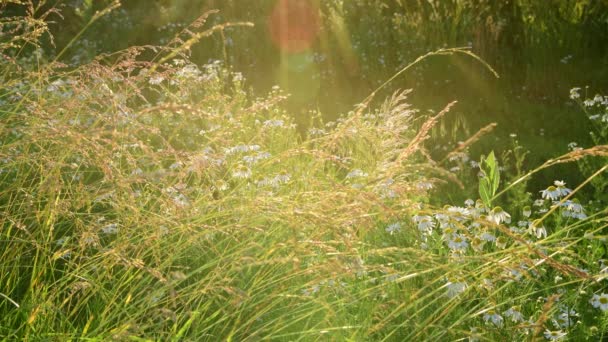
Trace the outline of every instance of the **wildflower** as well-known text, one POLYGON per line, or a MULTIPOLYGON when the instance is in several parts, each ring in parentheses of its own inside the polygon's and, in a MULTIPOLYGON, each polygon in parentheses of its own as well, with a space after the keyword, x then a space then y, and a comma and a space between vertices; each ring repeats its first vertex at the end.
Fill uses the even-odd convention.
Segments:
POLYGON ((149 84, 153 85, 157 85, 162 83, 164 81, 164 77, 160 75, 155 75, 149 79, 149 84))
POLYGON ((474 206, 475 204, 475 202, 471 199, 467 199, 464 203, 467 208, 470 208, 474 206))
POLYGON ((579 92, 581 88, 577 87, 570 89, 570 98, 574 100, 580 98, 580 96, 579 92))
POLYGON ((533 206, 542 206, 544 205, 544 201, 542 199, 538 199, 533 202, 533 206))
POLYGON ((178 193, 173 198, 174 203, 179 206, 182 207, 186 207, 190 205, 190 203, 188 199, 184 194, 178 193))
POLYGON ((475 207, 479 213, 482 213, 487 211, 488 209, 483 202, 479 199, 478 199, 475 204, 475 207))
POLYGON ((529 206, 525 206, 523 209, 522 213, 524 217, 529 218, 531 215, 531 207, 529 206))
POLYGON ((485 278, 481 280, 480 286, 485 289, 489 291, 493 290, 495 287, 494 283, 489 279, 485 278))
POLYGON ((284 121, 282 120, 267 120, 263 122, 264 127, 283 127, 284 125, 284 121))
POLYGON ((584 212, 584 207, 579 203, 576 200, 572 201, 568 200, 562 204, 562 207, 566 207, 564 211, 562 211, 562 216, 567 217, 576 218, 581 220, 587 218, 587 216, 584 212))
POLYGON ((565 337, 566 335, 566 333, 561 331, 562 330, 550 331, 548 329, 544 331, 544 336, 547 340, 551 340, 554 341, 559 340, 565 337))
POLYGON ((469 209, 460 207, 450 206, 447 208, 448 212, 453 214, 452 217, 453 218, 458 221, 462 221, 466 219, 470 214, 470 213, 469 209))
POLYGON ((500 327, 502 327, 504 322, 504 318, 494 310, 490 310, 485 313, 483 317, 484 321, 488 322, 492 322, 495 326, 500 327))
POLYGON ((466 282, 450 282, 448 281, 446 285, 447 290, 446 295, 450 298, 457 296, 462 293, 466 290, 467 286, 466 282))
POLYGON ((436 225, 432 218, 432 217, 426 215, 422 216, 416 215, 413 219, 417 224, 418 229, 421 233, 426 234, 431 234, 436 225))
POLYGON ((174 170, 181 168, 183 165, 183 163, 179 161, 172 163, 169 167, 169 169, 174 170))
POLYGON ((437 213, 436 215, 435 213, 435 218, 439 223, 441 228, 443 229, 451 225, 449 216, 443 213, 437 213))
POLYGON ((496 246, 501 249, 504 249, 506 247, 507 243, 508 242, 506 238, 501 236, 502 237, 498 237, 495 241, 496 246))
POLYGON ((468 243, 466 238, 464 235, 460 234, 453 234, 449 240, 448 241, 448 247, 453 250, 464 250, 468 247, 468 243))
POLYGON ((591 99, 587 99, 582 103, 587 107, 591 107, 595 105, 595 101, 591 99))
POLYGON ((558 314, 553 320, 553 323, 561 328, 568 328, 575 324, 574 323, 574 317, 578 316, 578 314, 573 310, 564 310, 558 314))
POLYGON ((485 232, 480 236, 480 240, 481 239, 488 242, 493 242, 497 239, 496 238, 493 234, 486 232, 485 232))
POLYGON ((543 190, 540 191, 543 199, 556 200, 560 198, 562 192, 557 187, 553 186, 549 186, 547 189, 543 190))
POLYGON ((471 241, 471 247, 476 251, 482 251, 484 246, 486 242, 482 239, 476 236, 471 241))
POLYGON ((218 180, 212 187, 212 190, 223 191, 225 191, 229 189, 229 185, 226 181, 222 180, 218 180))
POLYGON ((508 318, 514 323, 524 322, 523 314, 514 307, 512 307, 504 312, 503 311, 503 315, 508 318))
POLYGON ((572 142, 568 144, 568 148, 572 151, 582 150, 582 148, 577 146, 579 145, 575 142, 572 142))
POLYGON ((565 186, 565 182, 561 181, 554 181, 554 184, 559 192, 560 196, 561 197, 565 196, 571 193, 571 189, 566 188, 565 186))
POLYGON ((605 263, 605 261, 604 259, 600 259, 599 262, 599 266, 600 270, 599 273, 602 274, 608 274, 608 268, 605 263))
MULTIPOLYGON (((519 227, 514 226, 510 226, 509 229, 512 232, 516 234, 523 234, 525 230, 519 227)), ((527 227, 527 224, 524 226, 527 227)))
POLYGON ((390 274, 385 277, 385 281, 388 282, 394 282, 398 280, 399 278, 399 274, 390 274))
POLYGON ((392 235, 393 233, 398 232, 401 230, 401 224, 398 222, 394 223, 393 223, 388 226, 387 226, 385 230, 392 235))
POLYGON ((258 151, 262 148, 258 145, 238 145, 233 147, 229 148, 224 151, 226 155, 229 155, 237 153, 243 153, 253 151, 253 152, 258 151))
POLYGON ((511 216, 500 207, 498 206, 496 207, 490 211, 489 216, 488 215, 489 220, 495 222, 496 224, 500 224, 502 222, 510 223, 511 219, 511 216))
POLYGON ((542 225, 542 221, 538 220, 535 220, 529 224, 528 231, 531 235, 535 235, 539 240, 542 237, 546 237, 547 233, 546 228, 542 225))
POLYGON ((479 342, 482 336, 477 327, 471 327, 470 330, 469 338, 469 342, 479 342))
POLYGON ((246 179, 251 177, 252 173, 250 169, 242 165, 241 165, 232 173, 233 177, 241 179, 246 179))
POLYGON ((416 188, 419 190, 429 190, 433 188, 433 184, 430 182, 421 182, 423 181, 416 183, 416 188))
POLYGON ((259 152, 255 155, 248 155, 243 157, 243 162, 244 160, 247 164, 252 165, 256 163, 261 160, 267 159, 271 157, 271 154, 268 152, 259 152))
POLYGON ((277 183, 282 184, 289 182, 291 180, 291 176, 290 174, 283 171, 274 177, 274 179, 277 183))
POLYGON ((530 317, 529 319, 518 326, 518 327, 524 335, 529 335, 534 332, 535 332, 537 325, 533 317, 530 317))
POLYGON ((326 134, 326 131, 322 129, 312 128, 308 130, 308 132, 310 136, 321 136, 326 134))
POLYGON ((368 175, 368 174, 359 169, 355 169, 353 170, 347 174, 346 179, 356 178, 367 177, 368 175))
POLYGON ((520 281, 523 275, 523 274, 520 269, 512 268, 513 269, 508 269, 507 273, 506 271, 506 276, 516 281, 520 281))
POLYGON ((103 233, 108 234, 114 234, 118 233, 118 224, 114 223, 112 223, 105 226, 101 229, 103 233))
POLYGON ((591 305, 595 308, 599 308, 603 311, 607 311, 608 309, 608 294, 603 293, 600 295, 594 294, 591 300, 590 301, 591 305))

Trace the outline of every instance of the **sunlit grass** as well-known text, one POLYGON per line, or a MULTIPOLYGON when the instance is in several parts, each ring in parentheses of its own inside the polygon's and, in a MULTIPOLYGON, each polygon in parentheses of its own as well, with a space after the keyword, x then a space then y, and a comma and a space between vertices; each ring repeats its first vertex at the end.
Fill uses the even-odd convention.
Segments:
MULTIPOLYGON (((426 120, 407 102, 408 91, 398 92, 373 108, 368 101, 334 123, 316 118, 309 130, 300 135, 292 116, 280 107, 287 95, 275 88, 266 97, 254 99, 246 89, 246 79, 217 62, 198 67, 183 54, 194 41, 176 40, 177 46, 132 48, 69 70, 58 64, 20 58, 13 45, 0 45, 4 52, 16 54, 16 60, 2 60, 0 151, 0 203, 2 222, 0 255, 0 337, 9 340, 81 339, 86 340, 395 340, 520 340, 540 338, 602 339, 608 326, 606 284, 606 209, 575 202, 581 187, 605 178, 606 166, 596 167, 581 186, 556 182, 532 195, 513 196, 518 202, 499 201, 533 174, 555 164, 608 157, 605 145, 575 150, 527 172, 519 169, 521 154, 515 154, 516 172, 503 172, 492 154, 472 166, 466 152, 469 146, 493 128, 492 124, 437 162, 431 159, 427 145, 431 129, 451 110, 453 103, 426 120), (477 196, 463 203, 449 203, 442 187, 447 182, 477 196), (464 166, 481 173, 478 178, 467 179, 464 166), (153 62, 140 57, 151 50, 159 54, 153 62), (447 170, 449 162, 459 162, 461 170, 447 170)), ((30 26, 22 33, 25 40, 37 40, 45 26, 30 26)), ((446 49, 432 54, 464 53, 468 50, 446 49)), ((211 32, 202 28, 195 41, 211 32)))

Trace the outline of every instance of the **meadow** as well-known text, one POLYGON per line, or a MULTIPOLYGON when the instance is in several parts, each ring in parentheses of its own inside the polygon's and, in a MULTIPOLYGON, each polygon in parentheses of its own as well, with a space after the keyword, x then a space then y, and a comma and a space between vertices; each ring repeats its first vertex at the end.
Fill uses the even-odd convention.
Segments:
MULTIPOLYGON (((312 22, 323 22, 318 31, 301 31, 296 41, 267 26, 271 38, 258 38, 261 17, 273 4, 233 11, 236 2, 175 1, 168 9, 204 4, 188 23, 155 30, 130 22, 146 11, 132 2, 65 2, 58 8, 44 2, 4 0, 0 4, 0 318, 0 339, 34 341, 314 341, 468 341, 604 340, 608 332, 607 240, 608 224, 608 95, 601 94, 606 72, 603 50, 593 44, 607 40, 601 4, 578 2, 569 27, 547 25, 572 9, 564 0, 555 12, 538 9, 533 1, 514 1, 520 11, 547 15, 517 27, 507 15, 502 29, 518 27, 528 39, 505 42, 534 45, 539 50, 515 49, 522 60, 502 54, 499 45, 476 48, 486 37, 468 47, 469 21, 486 11, 508 14, 514 9, 486 2, 431 2, 432 12, 415 12, 417 1, 330 1, 313 8, 312 22), (544 43, 552 33, 561 37, 565 45, 595 51, 595 73, 578 64, 562 73, 529 57, 553 53, 544 43), (357 84, 335 70, 353 67, 309 63, 309 57, 357 61, 357 84), (374 38, 344 44, 360 36, 345 28, 399 40, 412 32, 409 50, 374 38), (395 27, 370 28, 388 13, 421 13, 429 16, 413 30, 414 17, 394 16, 395 27), (263 55, 274 42, 275 62, 242 59, 263 55), (514 101, 517 78, 526 78, 526 95, 514 101), (369 54, 384 51, 389 67, 372 67, 379 56, 369 54), (367 60, 349 55, 346 48, 366 50, 367 60), (158 43, 142 42, 148 30, 158 33, 158 43), (125 25, 133 32, 129 38, 117 36, 125 25), (551 121, 533 116, 538 113, 555 113, 551 121), (471 112, 509 111, 484 117, 471 112), (309 32, 320 41, 306 45, 309 32), (448 46, 434 44, 449 34, 448 46), (56 32, 59 20, 65 20, 64 32, 56 32), (450 71, 458 81, 444 82, 450 71), (505 70, 526 69, 505 77, 505 70), (322 39, 329 26, 334 34, 322 39), (589 38, 580 32, 599 34, 589 38)), ((175 13, 167 10, 153 19, 169 21, 175 13)))

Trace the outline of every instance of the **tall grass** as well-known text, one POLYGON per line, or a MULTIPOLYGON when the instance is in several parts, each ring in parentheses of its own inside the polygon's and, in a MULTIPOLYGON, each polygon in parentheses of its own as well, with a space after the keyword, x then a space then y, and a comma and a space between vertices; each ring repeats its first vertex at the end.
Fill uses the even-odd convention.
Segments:
MULTIPOLYGON (((303 137, 298 134, 293 120, 280 106, 286 95, 276 88, 263 98, 252 98, 241 75, 216 62, 199 67, 188 60, 187 46, 205 35, 204 16, 169 47, 136 47, 102 56, 74 69, 29 53, 28 42, 35 41, 45 32, 45 24, 28 16, 12 19, 17 23, 12 42, 1 44, 3 80, 0 90, 0 163, 1 240, 0 245, 0 337, 9 340, 324 340, 450 340, 469 337, 490 340, 537 338, 559 329, 571 338, 601 338, 607 329, 604 298, 606 269, 598 260, 605 254, 606 212, 584 212, 570 200, 577 193, 560 184, 546 190, 530 214, 509 207, 513 221, 521 220, 520 227, 510 226, 505 210, 493 207, 498 198, 442 208, 429 204, 443 182, 461 183, 453 174, 431 159, 425 146, 430 130, 453 105, 425 121, 407 101, 408 91, 396 93, 375 109, 362 105, 336 122, 317 122, 303 137)), ((481 169, 501 179, 498 167, 488 156, 481 169)), ((601 146, 578 155, 603 155, 606 148, 601 146)), ((466 145, 449 156, 462 156, 466 145)), ((589 179, 602 176, 603 168, 589 179)))

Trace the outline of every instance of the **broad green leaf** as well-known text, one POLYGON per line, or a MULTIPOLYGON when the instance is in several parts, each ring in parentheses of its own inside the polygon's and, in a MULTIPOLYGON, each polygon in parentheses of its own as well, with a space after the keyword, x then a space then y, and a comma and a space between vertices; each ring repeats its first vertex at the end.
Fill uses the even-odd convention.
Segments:
POLYGON ((479 181, 479 191, 480 197, 486 206, 491 207, 491 200, 496 193, 498 189, 500 181, 500 176, 498 168, 496 159, 493 151, 486 157, 482 156, 480 162, 480 168, 483 173, 483 177, 479 181))
POLYGON ((490 188, 490 184, 487 177, 485 177, 480 179, 479 186, 479 191, 480 197, 485 205, 487 206, 485 207, 491 207, 491 199, 492 197, 490 188))

